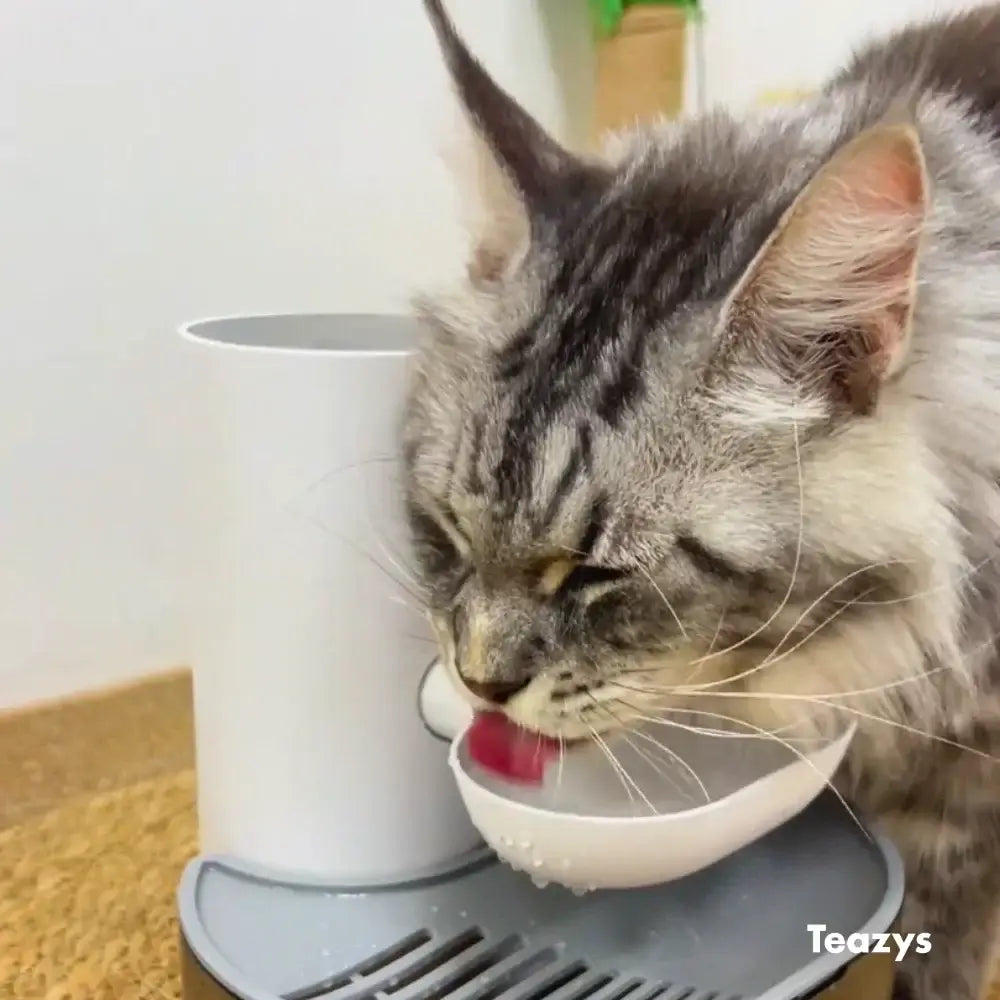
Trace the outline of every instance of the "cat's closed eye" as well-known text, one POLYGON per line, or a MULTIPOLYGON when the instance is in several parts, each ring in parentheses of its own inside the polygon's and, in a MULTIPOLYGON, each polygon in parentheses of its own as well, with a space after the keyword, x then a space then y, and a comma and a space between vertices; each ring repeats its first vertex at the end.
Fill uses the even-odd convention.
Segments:
POLYGON ((453 573, 463 568, 466 562, 465 554, 456 538, 449 532, 433 517, 414 506, 409 511, 411 527, 417 548, 422 554, 430 572, 437 574, 446 574, 453 573))
POLYGON ((692 535, 684 534, 678 536, 675 543, 678 550, 682 552, 698 570, 705 574, 726 580, 732 580, 744 575, 730 561, 706 546, 692 535))
POLYGON ((582 590, 595 585, 622 580, 630 576, 628 571, 620 568, 588 564, 579 564, 571 571, 563 582, 561 589, 565 592, 582 590))

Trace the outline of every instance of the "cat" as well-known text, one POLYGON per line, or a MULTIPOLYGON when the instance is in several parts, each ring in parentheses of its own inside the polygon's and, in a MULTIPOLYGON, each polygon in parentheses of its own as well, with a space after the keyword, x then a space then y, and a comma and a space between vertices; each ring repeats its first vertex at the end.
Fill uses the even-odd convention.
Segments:
POLYGON ((492 80, 461 39, 440 0, 423 0, 469 126, 471 247, 457 287, 415 299, 422 329, 401 431, 413 553, 444 660, 472 704, 499 710, 524 727, 569 741, 625 730, 649 716, 699 711, 706 727, 731 718, 758 736, 791 726, 825 735, 852 721, 859 727, 836 783, 846 803, 889 834, 905 860, 907 887, 900 929, 931 934, 931 952, 905 956, 896 975, 895 1000, 975 1000, 987 980, 1000 884, 1000 445, 1000 5, 917 24, 860 49, 820 92, 796 105, 738 116, 723 110, 622 130, 593 155, 567 150, 492 80))

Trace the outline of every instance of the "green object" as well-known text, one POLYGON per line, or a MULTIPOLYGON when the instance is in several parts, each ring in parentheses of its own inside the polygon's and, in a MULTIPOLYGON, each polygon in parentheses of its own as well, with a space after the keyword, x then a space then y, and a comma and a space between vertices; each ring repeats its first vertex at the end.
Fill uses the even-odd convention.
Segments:
POLYGON ((588 0, 592 17, 597 31, 600 35, 609 36, 617 32, 626 7, 630 6, 639 5, 677 7, 686 9, 695 14, 700 14, 700 5, 699 0, 588 0))

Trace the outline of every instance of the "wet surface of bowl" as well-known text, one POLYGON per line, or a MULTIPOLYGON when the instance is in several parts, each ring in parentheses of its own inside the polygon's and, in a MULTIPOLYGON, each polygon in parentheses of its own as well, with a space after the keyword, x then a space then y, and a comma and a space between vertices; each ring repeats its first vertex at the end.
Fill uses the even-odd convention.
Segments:
POLYGON ((788 744, 735 734, 712 735, 671 727, 667 734, 661 728, 609 742, 606 750, 596 744, 578 748, 546 766, 544 780, 538 785, 509 782, 477 765, 470 757, 464 734, 453 742, 449 759, 465 804, 478 831, 503 860, 541 882, 554 882, 578 889, 637 887, 674 880, 710 865, 764 835, 803 810, 825 788, 845 754, 853 734, 853 727, 833 741, 788 744))

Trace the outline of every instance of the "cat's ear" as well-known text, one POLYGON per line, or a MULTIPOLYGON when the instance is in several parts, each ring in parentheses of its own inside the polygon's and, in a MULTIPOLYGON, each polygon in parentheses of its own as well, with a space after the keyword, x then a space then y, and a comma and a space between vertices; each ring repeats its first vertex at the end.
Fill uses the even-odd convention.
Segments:
POLYGON ((476 243, 470 264, 470 276, 487 281, 498 276, 513 255, 544 227, 569 182, 587 171, 582 162, 554 140, 514 99, 494 82, 460 37, 440 0, 424 0, 425 9, 435 32, 469 128, 469 142, 460 165, 460 175, 467 186, 468 202, 466 207, 472 214, 476 243))
POLYGON ((857 414, 871 413, 883 384, 897 372, 907 356, 915 301, 918 258, 929 199, 927 175, 919 138, 913 127, 889 124, 872 128, 834 154, 787 211, 735 290, 728 307, 727 328, 729 343, 749 347, 758 359, 813 397, 822 396, 835 407, 857 414))

